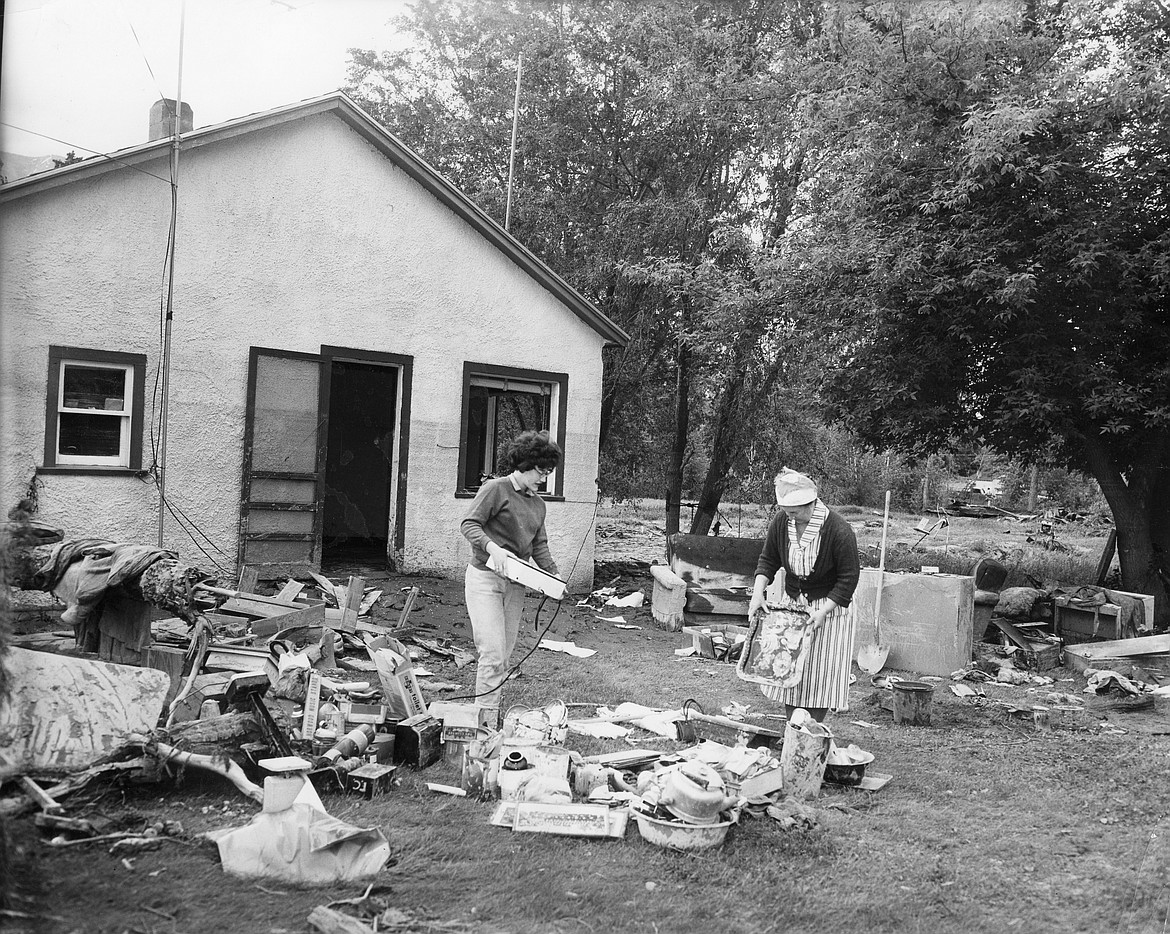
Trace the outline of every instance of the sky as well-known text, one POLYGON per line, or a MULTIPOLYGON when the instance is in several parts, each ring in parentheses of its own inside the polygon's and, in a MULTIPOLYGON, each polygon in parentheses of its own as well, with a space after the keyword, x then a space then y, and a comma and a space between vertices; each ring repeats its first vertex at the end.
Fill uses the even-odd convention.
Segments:
POLYGON ((349 47, 389 49, 395 36, 388 20, 406 9, 407 0, 184 0, 85 0, 5 0, 0 68, 0 150, 28 156, 103 153, 148 141, 148 110, 159 97, 177 97, 181 21, 183 25, 182 99, 192 107, 196 128, 328 93, 345 83, 349 47))

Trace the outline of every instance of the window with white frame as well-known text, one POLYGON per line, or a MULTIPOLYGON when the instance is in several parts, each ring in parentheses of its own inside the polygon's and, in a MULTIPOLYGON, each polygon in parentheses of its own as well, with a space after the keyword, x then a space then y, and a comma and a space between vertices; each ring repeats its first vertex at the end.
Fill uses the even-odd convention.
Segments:
MULTIPOLYGON (((508 467, 504 460, 509 442, 519 433, 529 430, 543 430, 564 449, 564 425, 568 375, 467 363, 464 372, 462 432, 460 443, 459 490, 474 491, 488 478, 507 474, 508 467)), ((544 480, 543 492, 558 493, 563 489, 560 467, 544 480)))
POLYGON ((50 350, 46 421, 45 466, 63 468, 90 467, 140 469, 146 355, 53 346, 50 350))

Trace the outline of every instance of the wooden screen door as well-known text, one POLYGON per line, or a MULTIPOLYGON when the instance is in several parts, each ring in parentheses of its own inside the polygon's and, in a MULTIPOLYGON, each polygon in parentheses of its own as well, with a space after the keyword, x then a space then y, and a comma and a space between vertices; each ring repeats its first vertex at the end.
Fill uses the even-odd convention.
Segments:
POLYGON ((322 362, 320 355, 251 348, 244 446, 239 555, 240 564, 257 568, 262 579, 301 575, 306 568, 318 570, 321 558, 321 527, 319 502, 324 436, 319 408, 322 362))

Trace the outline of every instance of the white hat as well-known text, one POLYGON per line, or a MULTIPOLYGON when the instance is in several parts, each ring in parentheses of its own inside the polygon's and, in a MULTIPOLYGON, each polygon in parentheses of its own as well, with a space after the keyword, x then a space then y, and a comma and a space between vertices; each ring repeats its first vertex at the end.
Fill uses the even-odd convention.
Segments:
POLYGON ((777 504, 781 506, 794 507, 806 505, 814 502, 817 498, 817 488, 815 482, 808 476, 785 467, 777 476, 775 480, 775 485, 777 504))

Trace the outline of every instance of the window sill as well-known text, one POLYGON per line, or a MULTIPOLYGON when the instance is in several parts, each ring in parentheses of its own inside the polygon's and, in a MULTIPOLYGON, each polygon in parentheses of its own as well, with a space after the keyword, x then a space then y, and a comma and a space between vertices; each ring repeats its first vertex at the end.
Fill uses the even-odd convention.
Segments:
MULTIPOLYGON (((457 490, 454 495, 456 499, 474 499, 478 492, 477 490, 457 490)), ((540 493, 539 496, 547 502, 562 502, 566 501, 564 495, 559 495, 540 493)))
POLYGON ((111 467, 76 465, 48 465, 36 467, 36 474, 63 474, 101 476, 120 476, 141 478, 147 476, 149 472, 139 468, 111 467))

